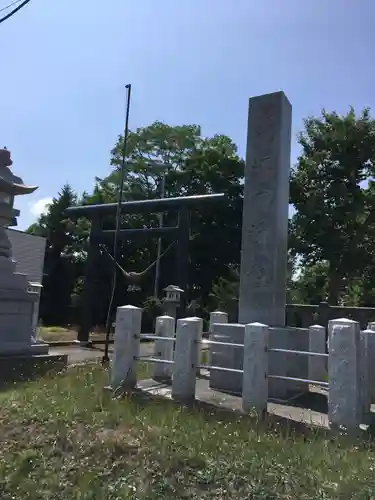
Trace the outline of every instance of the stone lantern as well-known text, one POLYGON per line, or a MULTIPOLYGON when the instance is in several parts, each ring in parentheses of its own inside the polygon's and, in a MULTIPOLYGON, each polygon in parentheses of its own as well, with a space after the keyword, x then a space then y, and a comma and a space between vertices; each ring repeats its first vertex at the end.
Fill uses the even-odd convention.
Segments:
POLYGON ((177 286, 173 285, 168 285, 164 290, 165 294, 165 298, 163 300, 163 307, 165 314, 175 318, 176 320, 177 314, 177 310, 180 305, 181 299, 181 293, 184 293, 184 290, 183 290, 177 286))
POLYGON ((42 354, 48 352, 48 344, 39 343, 34 339, 33 324, 34 303, 38 300, 38 293, 29 291, 29 283, 26 275, 15 271, 16 263, 12 258, 12 249, 5 228, 17 225, 17 218, 20 212, 13 208, 15 196, 33 193, 38 187, 25 185, 21 179, 13 174, 9 168, 12 164, 10 152, 5 148, 0 150, 0 356, 9 355, 42 354))

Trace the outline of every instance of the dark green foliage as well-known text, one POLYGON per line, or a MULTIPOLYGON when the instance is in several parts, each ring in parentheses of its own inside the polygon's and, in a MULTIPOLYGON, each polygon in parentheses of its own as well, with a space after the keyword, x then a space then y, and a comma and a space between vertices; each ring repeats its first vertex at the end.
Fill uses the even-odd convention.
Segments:
POLYGON ((80 228, 66 219, 64 212, 68 207, 77 204, 77 197, 70 185, 66 184, 53 200, 46 213, 41 215, 38 220, 28 231, 46 238, 46 251, 44 265, 44 271, 43 288, 40 309, 40 315, 44 324, 52 324, 59 325, 67 322, 70 297, 77 279, 83 268, 82 262, 84 258, 83 251, 82 227, 80 228))
POLYGON ((301 274, 295 279, 291 288, 293 295, 293 299, 291 302, 303 304, 318 304, 325 301, 327 298, 327 286, 328 264, 325 262, 319 262, 315 264, 305 265, 301 270, 301 274))
POLYGON ((365 181, 374 175, 375 145, 375 123, 366 108, 358 117, 353 108, 344 116, 324 111, 319 118, 312 117, 305 120, 305 130, 298 136, 302 151, 297 163, 291 172, 290 199, 296 210, 291 226, 291 245, 295 254, 299 254, 304 265, 326 262, 328 266, 327 275, 328 299, 331 304, 338 303, 351 281, 364 273, 369 266, 373 266, 375 228, 374 221, 374 209, 375 203, 373 183, 366 185, 365 181))
POLYGON ((155 297, 151 296, 147 297, 142 306, 143 311, 142 320, 142 332, 149 333, 154 332, 155 326, 155 317, 163 315, 163 309, 161 300, 155 297))

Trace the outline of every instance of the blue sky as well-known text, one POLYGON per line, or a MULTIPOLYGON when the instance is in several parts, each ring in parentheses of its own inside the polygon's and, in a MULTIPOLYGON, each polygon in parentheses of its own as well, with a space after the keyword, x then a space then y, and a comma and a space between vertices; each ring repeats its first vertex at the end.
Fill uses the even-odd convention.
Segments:
MULTIPOLYGON (((27 183, 41 186, 33 195, 18 198, 16 205, 22 211, 18 227, 25 228, 34 221, 36 210, 68 181, 80 192, 92 188, 94 176, 108 173, 110 152, 118 134, 123 130, 125 83, 133 83, 133 94, 130 124, 132 128, 160 120, 172 125, 195 123, 200 124, 204 135, 225 133, 234 139, 242 156, 245 148, 248 97, 283 89, 293 106, 293 133, 292 158, 298 153, 295 137, 307 115, 318 114, 321 108, 345 112, 350 104, 358 108, 375 105, 375 71, 372 57, 375 46, 375 2, 370 0, 170 0, 34 0, 11 19, 0 25, 1 66, 0 101, 0 146, 6 145, 12 152, 15 172, 27 183)), ((10 1, 0 0, 0 9, 10 1)))

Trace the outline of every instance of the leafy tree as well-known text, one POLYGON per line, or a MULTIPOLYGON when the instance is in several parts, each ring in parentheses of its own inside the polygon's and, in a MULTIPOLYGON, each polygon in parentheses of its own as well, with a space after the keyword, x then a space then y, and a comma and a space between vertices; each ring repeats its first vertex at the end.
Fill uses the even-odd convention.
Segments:
POLYGON ((212 290, 210 294, 211 300, 213 306, 212 309, 220 310, 228 313, 229 318, 232 323, 238 320, 238 311, 239 289, 240 280, 239 267, 235 268, 229 268, 229 275, 224 277, 220 277, 217 281, 213 283, 212 290))
POLYGON ((329 267, 327 262, 317 262, 319 263, 304 266, 301 270, 300 274, 294 279, 291 288, 291 292, 294 297, 290 302, 304 304, 318 304, 321 302, 326 301, 327 297, 327 276, 329 267))
POLYGON ((149 298, 148 296, 142 305, 143 314, 142 317, 142 330, 147 333, 155 331, 155 321, 157 317, 162 315, 163 311, 162 302, 158 298, 150 296, 149 298))
POLYGON ((40 313, 45 324, 65 324, 68 316, 68 308, 70 304, 70 296, 78 276, 82 273, 82 266, 84 261, 83 244, 85 233, 84 229, 87 224, 83 221, 78 224, 74 224, 66 218, 65 211, 68 207, 77 204, 77 196, 69 184, 66 184, 50 204, 46 213, 41 215, 35 224, 28 229, 29 233, 46 237, 46 251, 44 265, 44 274, 40 313))
POLYGON ((365 109, 357 116, 354 109, 350 108, 349 112, 342 116, 334 112, 330 113, 324 110, 320 117, 311 117, 305 120, 305 128, 298 138, 303 151, 291 173, 290 200, 296 210, 291 223, 291 245, 295 254, 301 257, 302 266, 309 266, 324 262, 328 264, 327 276, 328 280, 328 301, 332 304, 337 304, 352 280, 362 275, 369 266, 374 267, 374 240, 375 234, 374 213, 375 202, 373 182, 366 186, 366 181, 374 175, 375 144, 375 121, 371 118, 369 110, 365 109))

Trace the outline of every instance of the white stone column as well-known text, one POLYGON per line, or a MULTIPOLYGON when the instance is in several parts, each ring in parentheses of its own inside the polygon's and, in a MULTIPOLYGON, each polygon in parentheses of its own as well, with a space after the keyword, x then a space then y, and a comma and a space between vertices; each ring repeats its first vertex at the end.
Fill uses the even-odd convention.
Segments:
POLYGON ((188 401, 195 398, 196 377, 197 363, 198 359, 197 342, 202 337, 202 320, 199 318, 185 318, 177 320, 176 342, 174 360, 175 361, 172 382, 172 397, 177 400, 188 401))
MULTIPOLYGON (((318 325, 313 325, 309 327, 309 352, 319 353, 324 354, 326 353, 326 328, 322 326, 318 325)), ((316 381, 325 381, 327 376, 327 357, 309 356, 308 359, 308 379, 316 381)))
POLYGON ((286 280, 287 276, 287 251, 290 161, 292 106, 282 91, 250 98, 249 104, 248 127, 243 208, 239 311, 239 322, 243 324, 259 322, 278 327, 285 325, 286 280))
MULTIPOLYGON (((174 338, 175 334, 175 318, 170 316, 160 316, 156 318, 155 335, 158 336, 168 338, 174 338)), ((157 358, 173 361, 174 349, 174 343, 170 340, 155 340, 155 354, 157 358)), ((157 363, 153 364, 153 378, 156 380, 163 380, 167 381, 170 380, 173 372, 173 365, 157 363)))
POLYGON ((349 431, 356 431, 361 423, 363 423, 363 408, 360 385, 361 381, 360 364, 360 327, 359 323, 348 319, 338 319, 329 321, 329 334, 330 344, 328 364, 329 391, 328 404, 328 413, 329 421, 332 426, 345 428, 349 431))
POLYGON ((115 336, 114 341, 114 351, 111 372, 111 386, 114 391, 119 388, 128 389, 135 388, 137 381, 137 361, 135 358, 139 356, 142 309, 131 305, 117 307, 115 336))
MULTIPOLYGON (((210 313, 209 328, 209 340, 213 340, 212 336, 213 330, 213 325, 217 323, 223 324, 227 324, 228 322, 228 315, 226 312, 218 311, 214 311, 210 313)), ((208 364, 211 365, 212 353, 213 346, 209 345, 207 352, 208 354, 208 364)))
POLYGON ((258 323, 254 323, 245 325, 244 342, 243 379, 242 406, 244 411, 248 412, 254 410, 263 414, 267 411, 268 389, 268 340, 269 330, 268 326, 258 323))

